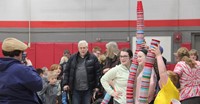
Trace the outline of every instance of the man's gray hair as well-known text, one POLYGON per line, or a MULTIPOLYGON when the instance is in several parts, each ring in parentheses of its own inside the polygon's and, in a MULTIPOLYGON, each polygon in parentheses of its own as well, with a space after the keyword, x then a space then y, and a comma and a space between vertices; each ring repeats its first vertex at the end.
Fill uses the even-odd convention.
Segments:
POLYGON ((78 48, 81 44, 85 44, 88 48, 88 44, 86 40, 80 40, 78 43, 78 48))

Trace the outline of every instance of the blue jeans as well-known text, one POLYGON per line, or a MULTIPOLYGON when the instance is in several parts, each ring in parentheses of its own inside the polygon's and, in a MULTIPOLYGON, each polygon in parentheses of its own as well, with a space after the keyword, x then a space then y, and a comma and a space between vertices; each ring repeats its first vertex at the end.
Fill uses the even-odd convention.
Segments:
POLYGON ((89 89, 84 91, 79 91, 74 89, 72 93, 73 93, 72 98, 72 104, 91 104, 92 90, 89 89))

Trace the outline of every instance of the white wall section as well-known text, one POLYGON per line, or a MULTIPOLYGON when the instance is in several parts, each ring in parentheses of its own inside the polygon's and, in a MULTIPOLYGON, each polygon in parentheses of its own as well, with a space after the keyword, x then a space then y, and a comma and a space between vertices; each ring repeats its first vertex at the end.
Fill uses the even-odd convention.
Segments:
MULTIPOLYGON (((136 0, 31 0, 31 20, 36 21, 97 21, 118 20, 136 20, 136 0)), ((145 20, 164 20, 185 19, 200 19, 200 0, 143 0, 144 16, 145 20)), ((27 5, 27 0, 0 0, 0 15, 1 13, 0 19, 1 21, 12 20, 20 20, 18 21, 24 20, 24 21, 28 20, 27 5)))

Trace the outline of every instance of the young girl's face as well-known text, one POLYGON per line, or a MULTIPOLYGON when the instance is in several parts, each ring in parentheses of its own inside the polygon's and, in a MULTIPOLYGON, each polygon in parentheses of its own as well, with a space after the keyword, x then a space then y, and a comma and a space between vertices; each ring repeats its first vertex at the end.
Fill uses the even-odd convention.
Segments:
POLYGON ((194 60, 197 60, 197 56, 193 54, 190 54, 190 58, 194 60))
POLYGON ((142 64, 143 66, 145 62, 145 59, 146 55, 142 52, 140 50, 137 55, 137 59, 138 63, 141 67, 142 64))
POLYGON ((55 70, 53 71, 55 72, 57 76, 61 73, 61 68, 59 67, 55 70))
POLYGON ((61 66, 59 66, 57 70, 58 76, 61 72, 61 66))

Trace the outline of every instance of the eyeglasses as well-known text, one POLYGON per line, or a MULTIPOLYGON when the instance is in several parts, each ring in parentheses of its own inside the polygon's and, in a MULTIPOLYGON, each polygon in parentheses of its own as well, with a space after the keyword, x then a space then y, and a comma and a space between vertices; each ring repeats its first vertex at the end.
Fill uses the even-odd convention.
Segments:
POLYGON ((127 55, 123 56, 120 56, 120 58, 128 58, 130 56, 125 56, 127 55))

